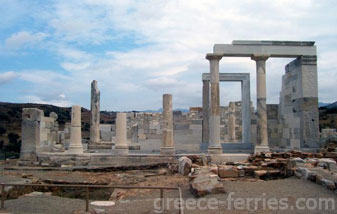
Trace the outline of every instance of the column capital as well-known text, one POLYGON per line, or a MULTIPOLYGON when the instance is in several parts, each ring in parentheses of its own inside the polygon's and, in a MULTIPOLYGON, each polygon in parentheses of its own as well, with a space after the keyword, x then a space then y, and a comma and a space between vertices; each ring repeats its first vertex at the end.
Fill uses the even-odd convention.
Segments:
POLYGON ((221 60, 223 56, 218 54, 209 53, 206 55, 206 59, 211 60, 221 60))
POLYGON ((271 56, 269 55, 255 55, 255 54, 251 56, 251 59, 255 61, 265 61, 271 56))

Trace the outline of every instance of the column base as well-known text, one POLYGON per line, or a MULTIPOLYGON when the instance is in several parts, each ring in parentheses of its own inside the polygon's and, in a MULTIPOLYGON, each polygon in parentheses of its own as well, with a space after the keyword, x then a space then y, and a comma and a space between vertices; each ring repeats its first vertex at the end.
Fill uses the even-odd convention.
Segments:
POLYGON ((223 147, 208 147, 208 154, 222 154, 223 153, 222 148, 223 147))
POLYGON ((115 146, 114 153, 117 155, 128 155, 129 153, 129 151, 128 146, 115 146))
POLYGON ((255 146, 254 150, 254 154, 260 153, 263 152, 270 152, 270 148, 267 146, 255 146))
POLYGON ((202 142, 200 145, 200 151, 205 152, 207 152, 209 145, 209 143, 207 142, 202 142))
POLYGON ((84 149, 83 148, 82 144, 81 146, 71 146, 70 144, 69 150, 68 148, 67 153, 76 154, 82 154, 84 149))
POLYGON ((161 155, 168 155, 170 156, 175 155, 175 148, 173 147, 161 147, 160 152, 161 155))

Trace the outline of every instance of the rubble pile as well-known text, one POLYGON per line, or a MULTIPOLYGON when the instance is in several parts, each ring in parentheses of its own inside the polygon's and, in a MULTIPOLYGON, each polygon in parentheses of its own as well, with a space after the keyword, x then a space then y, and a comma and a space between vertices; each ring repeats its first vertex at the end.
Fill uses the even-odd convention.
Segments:
POLYGON ((197 197, 212 193, 221 193, 225 191, 221 181, 228 180, 234 181, 237 180, 248 180, 252 181, 280 179, 295 176, 303 179, 312 181, 325 187, 331 190, 337 190, 337 171, 336 158, 328 158, 331 157, 336 157, 330 146, 320 153, 310 153, 295 151, 275 153, 271 152, 265 152, 251 155, 246 162, 225 162, 216 164, 211 162, 207 165, 204 165, 200 159, 184 157, 180 158, 176 167, 170 166, 172 173, 173 169, 181 174, 189 177, 191 192, 197 197))

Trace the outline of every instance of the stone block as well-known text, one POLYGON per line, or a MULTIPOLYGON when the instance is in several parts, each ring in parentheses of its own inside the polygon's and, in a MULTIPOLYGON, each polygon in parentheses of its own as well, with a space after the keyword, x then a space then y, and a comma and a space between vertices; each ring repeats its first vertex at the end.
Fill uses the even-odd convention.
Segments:
POLYGON ((201 173, 195 177, 190 183, 190 189, 193 195, 197 196, 195 197, 200 197, 204 196, 208 194, 212 194, 225 193, 225 190, 223 184, 219 181, 219 177, 216 175, 212 173, 201 173))
POLYGON ((218 169, 218 173, 220 178, 235 178, 239 176, 239 171, 236 166, 220 165, 218 169))
POLYGON ((179 158, 178 163, 179 168, 178 169, 179 173, 183 175, 188 175, 190 173, 192 165, 192 160, 184 156, 184 157, 179 158))

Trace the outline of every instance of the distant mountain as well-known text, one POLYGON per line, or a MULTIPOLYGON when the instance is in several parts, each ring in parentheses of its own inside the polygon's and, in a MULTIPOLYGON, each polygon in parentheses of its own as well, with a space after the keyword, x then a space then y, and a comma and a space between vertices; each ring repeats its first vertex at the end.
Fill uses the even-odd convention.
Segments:
POLYGON ((323 106, 327 109, 332 109, 337 108, 337 100, 336 102, 329 104, 325 106, 323 106))
POLYGON ((330 105, 330 103, 326 103, 320 102, 318 104, 319 107, 326 107, 324 106, 330 105))
POLYGON ((184 113, 189 112, 189 109, 185 109, 180 108, 172 110, 175 111, 177 111, 186 112, 184 113))
MULTIPOLYGON (((148 110, 140 111, 140 112, 155 113, 160 113, 164 110, 161 108, 157 110, 148 110)), ((173 109, 173 111, 177 111, 186 112, 184 113, 189 112, 189 109, 177 108, 179 109, 173 109)))

